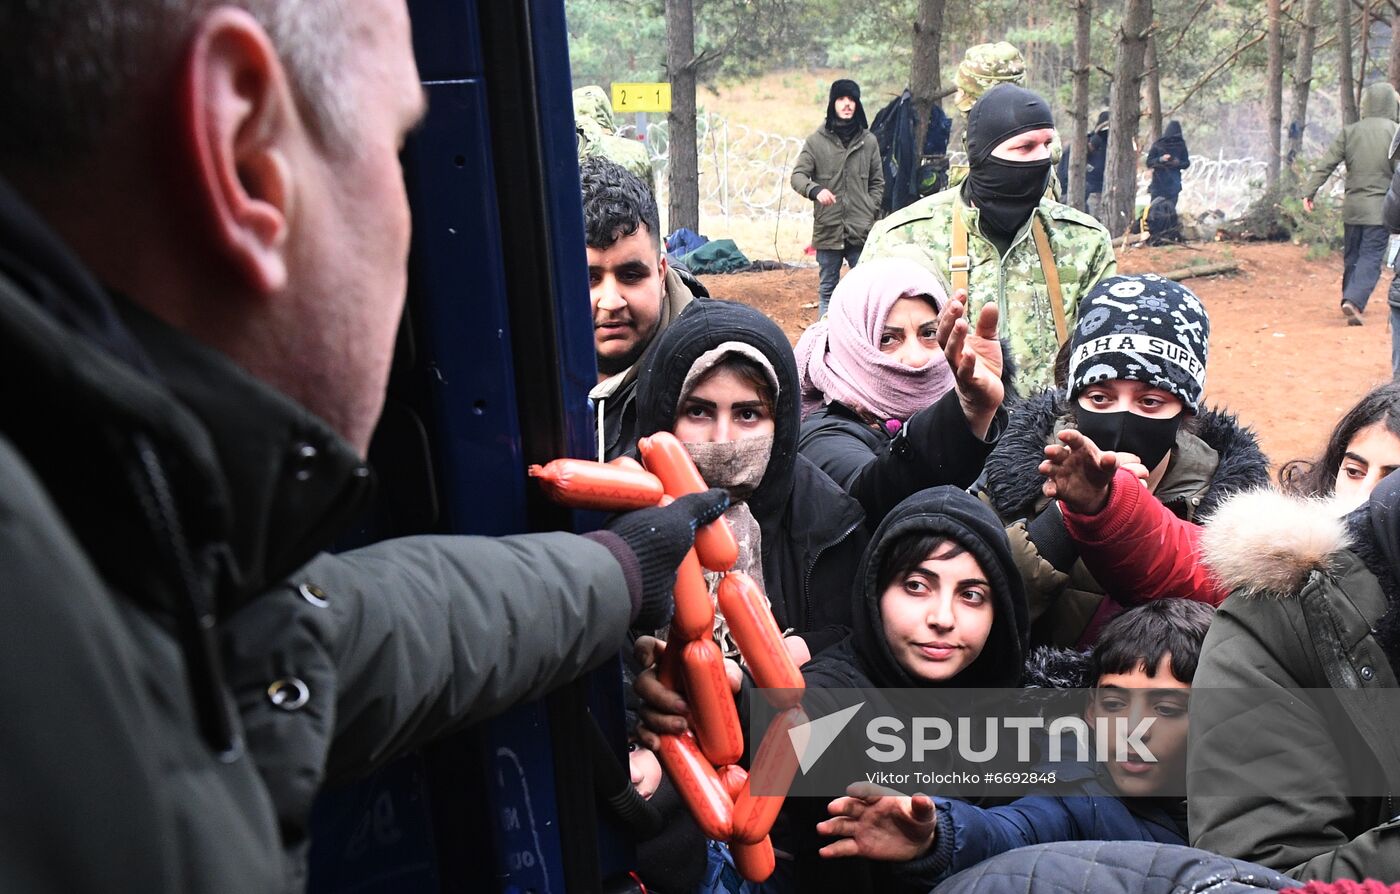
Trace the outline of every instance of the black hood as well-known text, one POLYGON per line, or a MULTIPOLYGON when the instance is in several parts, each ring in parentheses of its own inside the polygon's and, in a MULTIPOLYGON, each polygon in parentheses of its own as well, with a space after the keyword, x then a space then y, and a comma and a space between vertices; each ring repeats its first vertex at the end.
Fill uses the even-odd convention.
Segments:
POLYGON ((1025 594, 1005 530, 990 508, 965 491, 948 486, 923 490, 902 501, 880 524, 864 554, 855 578, 852 644, 854 652, 876 686, 914 688, 929 686, 899 665, 885 640, 880 605, 879 569, 886 553, 894 542, 909 534, 937 534, 954 540, 975 557, 986 575, 994 596, 994 620, 990 636, 980 656, 951 684, 959 688, 1018 687, 1022 680, 1024 657, 1028 651, 1030 624, 1025 594))
POLYGON ((792 490, 800 420, 798 375, 792 348, 782 330, 761 312, 742 304, 719 300, 693 301, 658 337, 637 382, 637 430, 639 437, 663 430, 673 430, 682 384, 697 360, 707 352, 726 342, 741 342, 760 350, 777 375, 779 388, 774 417, 775 427, 773 448, 762 480, 746 502, 760 522, 777 518, 785 508, 792 490))
POLYGON ((1173 158, 1183 162, 1189 161, 1189 152, 1179 121, 1171 120, 1166 126, 1162 135, 1150 148, 1150 152, 1157 154, 1170 154, 1173 158))
POLYGON ((856 101, 856 110, 851 120, 854 124, 854 133, 868 128, 868 123, 861 99, 860 87, 855 81, 848 79, 839 79, 831 85, 826 113, 826 126, 834 131, 849 126, 836 116, 835 101, 841 97, 850 97, 856 101))
POLYGON ((1376 578, 1389 604, 1386 612, 1377 623, 1375 635, 1395 672, 1400 673, 1400 470, 1391 473, 1379 483, 1366 502, 1348 515, 1345 520, 1352 549, 1376 578))
POLYGON ((1049 104, 1035 92, 1012 84, 1003 84, 992 89, 982 96, 968 114, 966 141, 969 163, 974 166, 983 163, 1000 143, 1014 136, 1034 130, 1056 127, 1049 104))

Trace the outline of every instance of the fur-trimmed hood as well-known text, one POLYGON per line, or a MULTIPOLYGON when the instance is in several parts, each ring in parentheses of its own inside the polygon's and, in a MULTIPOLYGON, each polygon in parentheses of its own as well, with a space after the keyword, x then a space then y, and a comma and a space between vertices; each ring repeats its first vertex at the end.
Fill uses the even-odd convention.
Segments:
POLYGON ((1296 594, 1314 570, 1328 570, 1333 555, 1353 545, 1348 527, 1334 500, 1288 496, 1270 488, 1236 494, 1228 499, 1206 520, 1201 542, 1203 562, 1218 581, 1229 591, 1255 595, 1286 596, 1296 594))
MULTIPOLYGON (((1186 516, 1209 514, 1233 494, 1268 486, 1269 465, 1252 430, 1228 412, 1206 409, 1200 415, 1194 435, 1184 432, 1178 435, 1176 456, 1156 495, 1171 508, 1174 502, 1187 501, 1186 516), (1214 468, 1210 470, 1209 450, 1215 454, 1214 468), (1185 455, 1194 462, 1177 462, 1185 455), (1192 451, 1192 440, 1200 442, 1192 451), (1209 451, 1198 449, 1203 444, 1209 451)), ((1045 478, 1037 471, 1051 437, 1070 422, 1071 410, 1061 391, 1045 391, 1013 406, 1009 424, 986 464, 981 487, 1002 519, 1014 519, 1034 515, 1045 503, 1041 488, 1045 478)))

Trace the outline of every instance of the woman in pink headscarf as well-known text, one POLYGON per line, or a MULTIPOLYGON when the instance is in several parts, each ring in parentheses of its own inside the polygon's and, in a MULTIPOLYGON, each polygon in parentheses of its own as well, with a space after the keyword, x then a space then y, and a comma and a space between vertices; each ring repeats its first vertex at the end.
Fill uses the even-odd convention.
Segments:
POLYGON ((1006 423, 1001 345, 996 336, 997 314, 995 301, 987 304, 970 332, 961 294, 950 300, 937 277, 918 263, 903 259, 884 259, 859 264, 836 286, 827 316, 806 330, 796 347, 804 414, 798 450, 861 503, 872 528, 905 497, 924 488, 945 484, 966 488, 975 481, 1006 423))

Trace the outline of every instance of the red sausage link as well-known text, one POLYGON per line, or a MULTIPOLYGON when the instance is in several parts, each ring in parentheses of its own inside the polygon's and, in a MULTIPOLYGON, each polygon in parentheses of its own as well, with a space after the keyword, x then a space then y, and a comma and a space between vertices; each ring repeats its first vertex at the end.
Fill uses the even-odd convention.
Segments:
POLYGON ((716 766, 732 765, 742 757, 744 743, 742 729, 725 669, 723 653, 712 640, 704 639, 685 644, 682 661, 688 696, 693 713, 692 724, 705 757, 716 766))
POLYGON ((681 735, 661 735, 659 757, 663 766, 703 833, 714 840, 727 840, 733 835, 733 806, 714 769, 704 757, 693 735, 688 732, 681 735))
POLYGON ((671 643, 664 644, 665 648, 657 662, 657 675, 660 682, 668 689, 674 692, 683 692, 684 677, 681 666, 683 655, 684 642, 674 641, 674 649, 671 643))
POLYGON ((719 608, 756 684, 765 691, 765 695, 779 707, 793 707, 800 701, 805 682, 796 664, 787 650, 771 611, 766 605, 762 592, 749 576, 741 572, 730 572, 721 580, 718 590, 719 608))
POLYGON ((788 733, 809 719, 801 707, 786 710, 777 716, 763 737, 750 767, 749 777, 739 795, 734 801, 734 840, 756 845, 768 834, 779 813, 798 767, 798 758, 788 733), (769 794, 756 796, 751 790, 756 778, 764 791, 783 791, 783 795, 769 794))
POLYGON ((744 768, 736 764, 732 764, 718 768, 718 775, 726 791, 732 799, 737 799, 748 778, 748 773, 744 768))
POLYGON ((673 589, 674 609, 669 638, 672 642, 683 643, 704 639, 708 640, 712 636, 714 620, 714 605, 695 549, 691 549, 682 561, 677 571, 677 578, 673 589))
POLYGON ((740 875, 748 881, 762 883, 770 877, 775 868, 775 854, 770 838, 766 836, 756 844, 748 844, 737 841, 730 842, 730 850, 740 875))
MULTIPOLYGON (((663 431, 639 440, 638 447, 645 467, 659 478, 666 494, 677 497, 706 490, 707 486, 682 443, 672 433, 663 431)), ((695 545, 701 563, 710 571, 727 571, 738 559, 738 544, 726 520, 720 517, 697 531, 695 545)))
POLYGON ((539 479, 544 490, 552 500, 572 507, 616 511, 628 511, 657 505, 663 494, 662 482, 644 469, 638 470, 581 459, 557 459, 543 466, 531 464, 527 471, 530 476, 539 479))
POLYGON ((625 455, 621 455, 605 463, 609 465, 636 471, 645 471, 644 467, 637 460, 625 455))

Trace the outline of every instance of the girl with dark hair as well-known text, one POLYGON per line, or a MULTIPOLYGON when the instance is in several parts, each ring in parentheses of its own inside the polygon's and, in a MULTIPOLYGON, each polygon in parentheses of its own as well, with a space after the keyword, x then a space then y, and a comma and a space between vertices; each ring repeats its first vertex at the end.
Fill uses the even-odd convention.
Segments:
POLYGON ((1389 382, 1370 391, 1341 418, 1333 431, 1321 456, 1315 461, 1293 460, 1282 466, 1278 475, 1281 488, 1290 495, 1310 497, 1336 497, 1348 510, 1365 501, 1381 479, 1400 466, 1400 382, 1389 382))

